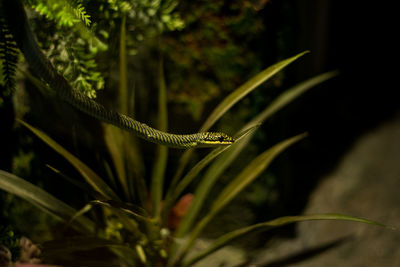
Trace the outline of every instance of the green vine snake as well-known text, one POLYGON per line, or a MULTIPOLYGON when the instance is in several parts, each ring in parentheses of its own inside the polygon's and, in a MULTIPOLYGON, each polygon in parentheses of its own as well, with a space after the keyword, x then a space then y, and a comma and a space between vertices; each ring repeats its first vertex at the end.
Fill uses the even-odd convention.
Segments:
POLYGON ((64 77, 60 75, 41 51, 29 26, 27 16, 25 12, 24 7, 20 0, 3 0, 3 5, 10 30, 18 46, 33 72, 47 82, 60 98, 79 110, 97 119, 114 125, 120 128, 131 132, 137 136, 151 142, 177 148, 210 147, 233 144, 234 139, 226 134, 218 132, 202 132, 198 133, 181 135, 164 132, 153 128, 145 124, 135 120, 123 114, 107 109, 103 106, 72 87, 64 77))

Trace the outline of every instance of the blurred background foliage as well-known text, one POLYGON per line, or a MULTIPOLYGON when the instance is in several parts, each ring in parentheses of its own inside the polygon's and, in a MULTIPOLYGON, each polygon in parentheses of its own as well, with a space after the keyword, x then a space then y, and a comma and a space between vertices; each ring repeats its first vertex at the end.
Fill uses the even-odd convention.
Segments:
MULTIPOLYGON (((75 87, 108 106, 118 110, 119 48, 121 23, 126 22, 129 113, 136 119, 154 126, 156 121, 157 69, 159 59, 164 58, 170 131, 178 133, 195 132, 212 107, 232 90, 267 66, 306 49, 313 52, 260 88, 235 107, 221 120, 219 128, 229 131, 237 128, 256 114, 284 89, 314 75, 334 69, 341 70, 341 76, 309 93, 276 115, 257 132, 254 143, 246 149, 237 165, 229 169, 219 183, 223 184, 247 162, 263 149, 287 137, 308 130, 310 137, 289 153, 281 156, 268 172, 246 190, 225 213, 227 218, 209 230, 210 235, 216 235, 221 228, 236 228, 252 222, 301 212, 313 187, 321 175, 329 171, 358 135, 385 119, 398 110, 398 103, 392 90, 386 89, 390 76, 379 67, 388 50, 382 49, 385 38, 365 15, 360 14, 357 4, 349 4, 345 7, 332 1, 235 1, 114 0, 26 0, 32 8, 28 11, 36 35, 43 49, 59 70, 75 87), (356 21, 353 15, 356 11, 361 17, 356 21)), ((25 85, 26 91, 16 90, 13 83, 6 79, 5 57, 1 57, 3 68, 0 77, 0 120, 2 131, 0 159, 0 169, 10 171, 44 187, 58 197, 78 207, 87 200, 86 196, 77 194, 76 188, 64 181, 54 180, 54 173, 43 164, 55 166, 73 177, 77 172, 44 144, 35 139, 24 129, 14 127, 14 117, 24 118, 47 133, 100 173, 106 173, 104 161, 110 161, 99 123, 77 112, 55 99, 43 96, 18 73, 15 82, 25 85)), ((38 233, 37 240, 49 238, 42 229, 49 219, 32 212, 27 204, 11 201, 10 196, 1 192, 1 221, 10 223, 26 234, 38 233), (21 227, 19 218, 28 218, 33 221, 21 227)), ((151 166, 155 154, 153 144, 141 143, 145 167, 151 166)), ((182 151, 171 150, 169 156, 170 166, 175 166, 182 151)), ((167 177, 176 170, 166 169, 167 177)), ((199 157, 206 152, 199 150, 199 157)), ((214 190, 221 188, 217 183, 214 190)))

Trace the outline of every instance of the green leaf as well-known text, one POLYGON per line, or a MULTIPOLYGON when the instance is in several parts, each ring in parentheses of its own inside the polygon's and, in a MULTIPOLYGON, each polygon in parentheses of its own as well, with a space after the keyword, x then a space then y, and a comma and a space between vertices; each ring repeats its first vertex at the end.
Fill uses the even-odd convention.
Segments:
POLYGON ((101 198, 101 195, 86 183, 82 181, 75 179, 66 175, 59 170, 47 164, 46 163, 46 167, 47 167, 62 178, 77 187, 81 190, 94 197, 95 198, 101 198))
POLYGON ((126 16, 123 12, 122 17, 120 35, 120 39, 119 60, 120 58, 119 67, 119 72, 120 76, 119 83, 119 88, 120 94, 119 93, 120 104, 120 109, 121 113, 126 114, 128 114, 128 92, 127 83, 128 85, 127 78, 127 63, 126 56, 127 58, 126 49, 126 16))
POLYGON ((146 211, 142 208, 134 205, 112 200, 105 201, 99 200, 94 200, 90 202, 90 205, 98 205, 106 207, 110 209, 120 211, 126 214, 134 217, 134 218, 149 222, 150 222, 149 216, 146 211))
POLYGON ((244 97, 251 92, 261 84, 269 79, 288 65, 294 61, 308 52, 308 50, 297 55, 287 59, 281 61, 269 67, 258 74, 245 83, 230 94, 217 106, 204 123, 201 128, 200 132, 206 131, 224 114, 235 104, 244 97))
POLYGON ((219 196, 214 202, 211 208, 211 213, 216 213, 222 209, 225 206, 240 192, 249 184, 255 180, 259 175, 262 172, 269 166, 273 159, 288 147, 300 140, 304 138, 307 134, 301 134, 285 140, 279 143, 268 149, 264 152, 258 156, 249 164, 242 171, 228 186, 226 186, 219 196))
MULTIPOLYGON (((137 181, 137 184, 144 185, 145 183, 141 181, 143 178, 143 164, 137 144, 133 138, 136 138, 124 131, 110 124, 102 123, 104 131, 104 137, 107 148, 116 171, 118 180, 121 185, 125 196, 127 200, 131 200, 135 193, 135 189, 133 183, 137 181)), ((139 188, 136 188, 138 194, 144 194, 148 191, 142 186, 139 193, 139 188)), ((141 199, 146 197, 138 197, 141 199)))
MULTIPOLYGON (((57 218, 67 221, 76 213, 76 210, 53 196, 42 189, 32 184, 25 180, 10 173, 0 170, 0 188, 10 193, 22 198, 57 218)), ((94 223, 90 220, 85 217, 80 217, 73 226, 80 230, 92 232, 94 228, 94 223)))
POLYGON ((125 166, 126 157, 124 157, 125 153, 124 152, 124 134, 122 130, 113 126, 109 124, 103 124, 104 134, 104 139, 116 171, 117 176, 123 190, 124 194, 127 199, 130 199, 131 195, 130 195, 125 166))
MULTIPOLYGON (((188 241, 185 245, 181 257, 182 259, 191 247, 198 236, 204 228, 214 217, 220 210, 224 207, 248 185, 252 182, 269 166, 273 159, 289 146, 305 137, 305 134, 301 134, 285 140, 268 149, 258 156, 251 162, 233 179, 231 183, 227 185, 215 200, 211 207, 210 211, 197 223, 195 228, 191 233, 188 241)), ((197 196, 195 193, 195 200, 197 196)), ((179 234, 185 233, 183 232, 179 234)))
POLYGON ((81 174, 86 181, 91 185, 93 189, 99 192, 104 198, 108 199, 112 199, 119 200, 119 198, 109 186, 92 170, 86 165, 73 155, 66 150, 47 135, 43 132, 37 129, 25 122, 18 120, 19 122, 31 131, 38 137, 62 156, 74 166, 81 174))
MULTIPOLYGON (((147 190, 145 187, 145 182, 143 181, 144 165, 141 156, 140 150, 134 136, 120 129, 104 122, 103 127, 105 130, 105 140, 116 171, 118 179, 124 192, 125 198, 128 200, 132 200, 137 192, 138 197, 142 203, 145 203, 147 190)), ((134 87, 131 91, 131 96, 128 87, 127 64, 126 39, 126 14, 122 14, 121 29, 120 28, 119 71, 119 92, 120 112, 124 114, 134 113, 134 87)))
POLYGON ((298 84, 279 95, 264 111, 259 114, 249 123, 244 127, 249 127, 252 125, 257 124, 264 121, 276 112, 310 89, 338 75, 340 73, 337 71, 331 71, 316 76, 298 84))
MULTIPOLYGON (((152 205, 153 217, 157 219, 159 218, 161 209, 161 202, 163 195, 164 177, 167 164, 168 154, 168 147, 159 145, 158 144, 156 152, 156 157, 155 162, 153 168, 151 189, 152 205)), ((164 74, 163 64, 163 60, 160 59, 158 74, 159 85, 158 104, 158 128, 162 131, 167 131, 168 125, 167 103, 166 86, 164 74)))
POLYGON ((380 223, 369 220, 356 217, 339 214, 317 214, 313 215, 289 216, 282 217, 269 221, 257 224, 236 230, 226 234, 222 236, 217 239, 206 249, 183 264, 183 266, 190 266, 204 258, 222 247, 223 247, 233 240, 255 231, 266 231, 289 224, 299 222, 315 220, 337 220, 358 222, 380 226, 388 227, 380 223))
POLYGON ((131 219, 132 216, 143 221, 149 222, 148 218, 139 214, 141 212, 145 214, 141 209, 132 207, 132 206, 125 204, 121 202, 110 200, 106 201, 98 200, 91 201, 73 215, 73 216, 68 223, 70 224, 83 215, 91 210, 95 205, 99 205, 106 208, 110 209, 116 215, 126 231, 129 231, 132 235, 140 233, 138 226, 135 220, 131 219))

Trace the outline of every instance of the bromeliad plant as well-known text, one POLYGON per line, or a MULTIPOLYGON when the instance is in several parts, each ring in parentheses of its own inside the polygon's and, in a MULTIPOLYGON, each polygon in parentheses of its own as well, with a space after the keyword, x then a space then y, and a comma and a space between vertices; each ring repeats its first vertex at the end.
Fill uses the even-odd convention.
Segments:
MULTIPOLYGON (((126 169, 127 161, 132 159, 122 147, 126 147, 126 134, 118 129, 105 125, 106 141, 110 149, 117 175, 112 182, 124 189, 122 195, 116 193, 116 187, 110 185, 94 171, 43 132, 22 121, 21 123, 73 165, 84 178, 86 185, 80 185, 93 198, 85 207, 78 211, 40 188, 10 173, 0 171, 0 185, 2 189, 21 197, 64 222, 82 235, 62 241, 54 240, 43 244, 44 260, 55 261, 62 259, 68 254, 70 262, 79 262, 83 264, 87 259, 73 259, 72 252, 97 248, 108 248, 120 261, 132 266, 190 266, 206 257, 233 240, 256 230, 268 230, 291 223, 309 220, 346 220, 374 224, 378 223, 354 217, 336 214, 325 214, 282 217, 268 222, 260 223, 224 234, 213 242, 208 248, 193 255, 191 251, 195 242, 207 225, 215 219, 217 214, 235 198, 246 186, 252 182, 271 164, 272 160, 288 147, 305 137, 304 133, 282 141, 266 150, 254 159, 235 177, 223 189, 207 209, 207 213, 199 219, 199 211, 203 208, 211 188, 227 167, 231 165, 248 143, 259 125, 275 112, 312 87, 336 75, 333 71, 310 79, 284 92, 263 111, 240 130, 236 136, 236 141, 232 146, 219 147, 211 151, 184 175, 184 169, 193 151, 189 150, 184 153, 176 175, 172 180, 168 190, 164 192, 164 180, 168 149, 159 145, 151 180, 150 189, 146 189, 146 184, 140 173, 136 173, 130 178, 126 169), (187 188, 195 179, 200 180, 193 193, 193 199, 186 206, 187 212, 180 216, 174 212, 177 204, 182 206, 182 201, 192 198, 182 197, 187 188), (98 206, 103 213, 103 220, 100 225, 88 212, 98 206), (171 216, 178 216, 178 223, 171 224, 171 216), (147 198, 151 198, 151 205, 148 204, 147 198), (206 169, 204 175, 199 174, 206 169)), ((302 53, 271 66, 248 81, 224 99, 214 110, 201 128, 202 132, 209 129, 220 117, 242 98, 282 69, 306 53, 302 53)), ((167 129, 165 85, 160 67, 159 127, 163 130, 167 129)), ((140 159, 136 158, 132 160, 136 164, 140 159)), ((135 148, 134 143, 130 143, 130 148, 135 148)), ((55 172, 62 174, 53 168, 55 172)))

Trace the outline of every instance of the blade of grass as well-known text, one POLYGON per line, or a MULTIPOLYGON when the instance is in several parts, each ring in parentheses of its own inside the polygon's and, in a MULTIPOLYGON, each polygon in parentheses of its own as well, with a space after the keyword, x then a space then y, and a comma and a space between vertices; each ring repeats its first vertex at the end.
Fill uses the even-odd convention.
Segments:
POLYGON ((134 218, 149 222, 150 221, 149 216, 145 210, 140 207, 135 206, 116 201, 110 201, 94 200, 89 203, 92 205, 98 205, 106 207, 110 209, 121 211, 125 213, 134 217, 134 218))
MULTIPOLYGON (((305 51, 294 56, 281 61, 267 68, 243 84, 243 85, 236 89, 223 100, 213 111, 201 127, 200 132, 206 131, 210 129, 218 119, 224 115, 230 108, 248 94, 260 85, 272 77, 277 73, 294 61, 310 51, 305 51)), ((193 152, 192 149, 184 152, 182 156, 176 173, 171 183, 172 186, 174 186, 182 175, 185 168, 193 152)))
POLYGON ((50 96, 54 96, 55 94, 54 90, 53 90, 43 82, 31 74, 30 72, 22 70, 23 69, 18 68, 19 71, 38 89, 39 89, 39 92, 45 96, 52 95, 50 96))
MULTIPOLYGON (((118 188, 118 185, 117 180, 114 174, 108 161, 104 159, 102 159, 102 163, 104 167, 105 174, 109 181, 112 188, 118 188)), ((98 198, 99 197, 95 198, 98 199, 98 198)))
POLYGON ((119 83, 119 87, 120 109, 121 113, 126 114, 128 113, 128 101, 127 103, 128 98, 127 77, 126 44, 126 14, 124 13, 123 12, 122 17, 120 33, 120 39, 119 60, 120 58, 119 67, 119 72, 120 76, 119 83))
POLYGON ((126 231, 129 231, 132 236, 134 235, 138 236, 142 234, 138 227, 137 222, 133 220, 127 215, 132 215, 137 218, 147 221, 150 220, 132 211, 126 205, 123 209, 122 205, 117 205, 114 203, 120 203, 115 201, 109 201, 93 200, 87 204, 82 208, 75 213, 69 221, 68 225, 72 223, 86 213, 92 210, 92 208, 96 205, 106 208, 112 211, 116 215, 126 231))
POLYGON ((111 188, 92 170, 86 165, 73 155, 66 150, 47 135, 43 132, 35 128, 27 123, 20 120, 16 120, 27 128, 43 141, 57 152, 73 165, 81 174, 88 183, 106 199, 112 199, 119 200, 119 198, 111 188))
MULTIPOLYGON (((143 177, 144 169, 144 165, 136 138, 125 131, 119 130, 120 134, 125 143, 120 145, 120 154, 124 156, 122 159, 124 163, 124 176, 120 178, 122 184, 127 184, 127 186, 124 185, 124 189, 129 195, 131 200, 136 193, 140 202, 144 205, 147 200, 147 189, 143 177)), ((134 114, 135 108, 135 87, 133 86, 130 93, 128 90, 127 63, 126 40, 126 14, 123 13, 121 22, 120 43, 120 95, 121 111, 124 115, 129 113, 134 114), (129 92, 131 95, 129 98, 129 92)))
MULTIPOLYGON (((152 180, 151 188, 152 206, 152 211, 153 217, 157 220, 159 219, 161 208, 161 202, 163 195, 164 177, 167 163, 168 155, 168 147, 159 145, 157 146, 155 163, 153 167, 152 180)), ((163 65, 162 57, 160 60, 158 74, 159 85, 158 104, 158 128, 162 131, 167 131, 168 125, 167 103, 166 88, 163 65)))
POLYGON ((235 104, 244 97, 265 81, 269 79, 288 65, 293 62, 300 57, 309 52, 306 51, 289 58, 281 61, 269 67, 258 74, 252 78, 244 84, 235 90, 230 94, 217 106, 204 123, 199 132, 208 131, 212 125, 235 104))
POLYGON ((310 89, 324 82, 337 76, 340 73, 337 71, 332 71, 323 73, 298 84, 282 93, 269 105, 267 109, 266 109, 254 118, 252 122, 249 123, 245 126, 250 127, 254 123, 259 123, 264 121, 272 115, 303 94, 310 89))
POLYGON ((305 137, 305 134, 301 134, 285 140, 268 149, 251 161, 246 168, 245 168, 234 178, 230 184, 228 184, 215 200, 212 205, 210 210, 205 217, 203 217, 190 234, 189 241, 185 244, 180 258, 183 258, 191 247, 198 236, 204 228, 222 208, 226 206, 229 202, 249 184, 255 180, 270 164, 281 152, 291 145, 305 137))
MULTIPOLYGON (((103 124, 105 135, 105 141, 112 160, 117 173, 117 176, 122 188, 126 199, 130 200, 132 196, 130 195, 125 166, 125 161, 126 159, 124 151, 124 143, 123 145, 124 136, 123 132, 119 129, 108 124, 103 124)), ((126 50, 126 15, 122 13, 122 18, 120 31, 120 35, 119 64, 119 102, 120 112, 124 114, 128 114, 128 102, 127 73, 126 50)))
MULTIPOLYGON (((184 228, 181 230, 177 229, 177 233, 180 237, 184 235, 190 227, 201 208, 208 193, 219 177, 226 169, 237 157, 250 141, 254 133, 255 132, 251 132, 240 141, 231 146, 229 150, 214 161, 205 174, 195 194, 195 198, 191 208, 183 220, 181 224, 184 228)), ((311 88, 337 75, 336 70, 319 75, 299 84, 284 92, 263 111, 243 127, 241 131, 250 128, 255 125, 259 125, 273 114, 304 93, 311 88)))
POLYGON ((308 134, 301 134, 285 140, 279 143, 268 149, 264 152, 255 158, 239 175, 226 186, 215 201, 211 208, 211 213, 215 212, 216 213, 222 209, 225 206, 240 192, 249 184, 255 180, 261 172, 263 172, 278 155, 287 148, 293 144, 304 138, 308 134))
POLYGON ((228 244, 230 242, 245 235, 255 231, 268 231, 278 227, 281 227, 288 224, 299 222, 317 220, 337 220, 358 222, 363 223, 387 227, 380 223, 365 219, 356 217, 339 214, 315 214, 313 215, 289 216, 281 217, 273 220, 261 223, 235 230, 224 235, 215 240, 209 247, 183 264, 184 267, 190 266, 228 244))
MULTIPOLYGON (((0 188, 10 193, 22 198, 57 218, 67 221, 76 213, 76 210, 71 207, 53 196, 42 189, 30 183, 25 180, 10 173, 0 170, 0 188)), ((73 226, 77 229, 81 231, 87 231, 92 232, 94 229, 94 223, 90 220, 85 217, 80 217, 73 226)))
POLYGON ((144 169, 138 146, 134 139, 127 133, 111 125, 103 123, 104 134, 105 142, 116 172, 118 180, 122 187, 126 198, 128 201, 134 198, 135 193, 139 195, 138 197, 144 204, 146 197, 142 195, 148 192, 143 181, 143 169, 144 169), (138 187, 140 185, 141 189, 137 188, 132 185, 135 181, 138 187), (139 192, 135 192, 136 188, 139 192))
POLYGON ((124 156, 124 136, 123 132, 119 129, 111 125, 107 124, 103 124, 104 134, 104 139, 113 163, 115 168, 119 183, 120 183, 124 193, 125 197, 129 200, 131 196, 130 195, 129 188, 127 180, 127 176, 125 166, 125 162, 126 158, 124 156))
POLYGON ((46 163, 46 167, 47 167, 55 173, 67 181, 80 189, 84 192, 85 192, 95 198, 101 198, 101 195, 86 183, 72 178, 64 174, 59 170, 47 164, 46 163))

